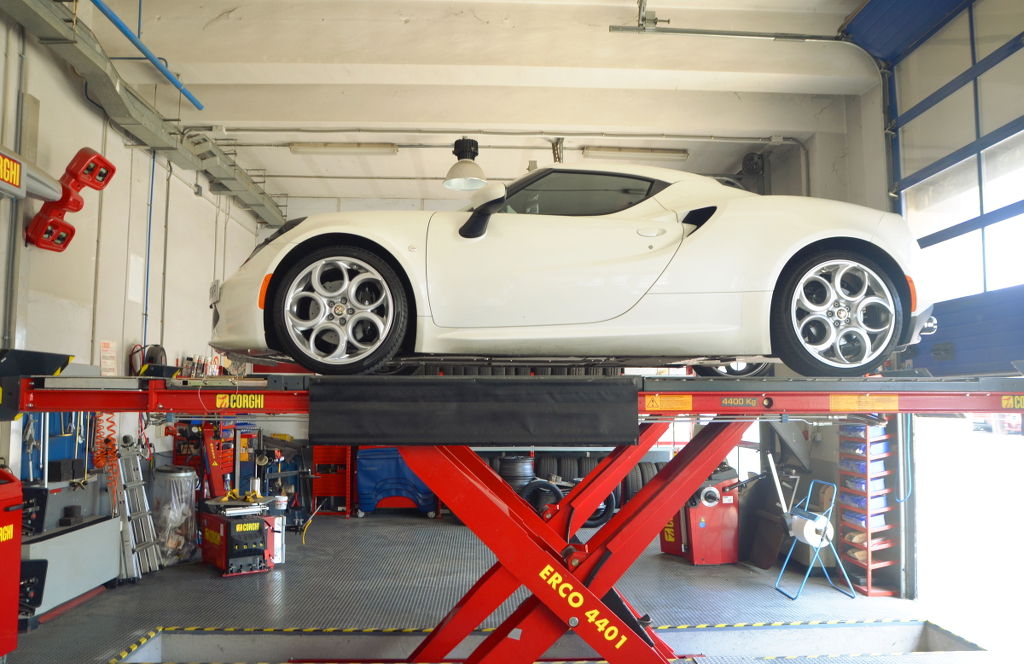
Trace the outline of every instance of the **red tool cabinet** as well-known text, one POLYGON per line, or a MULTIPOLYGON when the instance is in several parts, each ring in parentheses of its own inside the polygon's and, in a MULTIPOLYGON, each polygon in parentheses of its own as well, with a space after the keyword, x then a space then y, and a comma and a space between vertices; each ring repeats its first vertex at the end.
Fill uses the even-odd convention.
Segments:
POLYGON ((320 514, 345 514, 347 518, 354 510, 353 506, 355 499, 354 474, 355 472, 353 446, 344 446, 312 445, 312 501, 314 508, 321 506, 320 514))
POLYGON ((21 554, 22 491, 20 481, 6 468, 0 468, 0 570, 4 570, 0 577, 0 658, 16 649, 18 623, 20 574, 21 554))

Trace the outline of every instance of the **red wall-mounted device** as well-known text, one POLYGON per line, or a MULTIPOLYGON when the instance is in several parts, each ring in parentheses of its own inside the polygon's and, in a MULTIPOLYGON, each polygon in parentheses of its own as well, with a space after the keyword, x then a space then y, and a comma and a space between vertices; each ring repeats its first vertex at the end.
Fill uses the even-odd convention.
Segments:
POLYGON ((74 237, 75 228, 63 218, 69 212, 77 212, 83 208, 84 202, 79 192, 86 187, 98 190, 104 189, 109 183, 116 170, 112 163, 90 148, 81 148, 73 158, 60 179, 62 194, 60 200, 46 202, 32 220, 26 231, 26 241, 40 248, 58 252, 64 251, 74 237))

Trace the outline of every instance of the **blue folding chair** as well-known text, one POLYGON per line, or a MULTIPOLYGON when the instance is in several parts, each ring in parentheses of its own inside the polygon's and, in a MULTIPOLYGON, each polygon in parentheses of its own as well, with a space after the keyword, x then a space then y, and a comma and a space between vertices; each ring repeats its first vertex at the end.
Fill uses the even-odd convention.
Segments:
POLYGON ((806 496, 785 515, 789 532, 793 540, 790 548, 775 584, 776 590, 794 600, 800 596, 815 565, 819 563, 829 585, 852 598, 856 597, 854 589, 834 544, 831 523, 831 517, 834 507, 837 489, 836 484, 815 479, 810 483, 806 496), (798 542, 803 542, 813 550, 813 555, 798 589, 794 595, 782 588, 780 584, 798 542), (840 587, 833 581, 820 555, 826 544, 831 550, 837 565, 846 582, 847 588, 840 587), (831 498, 826 510, 820 512, 810 511, 809 507, 815 486, 832 487, 831 498))

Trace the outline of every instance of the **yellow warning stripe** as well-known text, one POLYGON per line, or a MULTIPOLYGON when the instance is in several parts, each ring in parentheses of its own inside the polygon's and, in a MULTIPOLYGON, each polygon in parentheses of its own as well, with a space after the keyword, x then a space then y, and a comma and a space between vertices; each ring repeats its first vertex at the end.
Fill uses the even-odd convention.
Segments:
MULTIPOLYGON (((399 628, 395 627, 379 628, 344 628, 338 627, 316 628, 305 628, 293 627, 281 628, 259 627, 239 627, 169 626, 160 628, 163 632, 215 632, 278 633, 431 633, 435 628, 399 628)), ((489 630, 479 630, 482 631, 493 631, 494 627, 489 630)))
POLYGON ((163 628, 158 627, 153 630, 148 631, 139 639, 125 649, 119 652, 117 657, 108 660, 108 664, 117 664, 125 659, 136 651, 150 640, 154 638, 161 632, 163 628))
MULTIPOLYGON (((756 627, 824 626, 885 623, 922 623, 927 621, 920 619, 892 618, 867 618, 863 619, 820 619, 797 621, 771 621, 724 623, 707 623, 652 626, 656 630, 725 629, 756 627)), ((373 628, 334 627, 314 628, 289 627, 283 628, 261 627, 164 626, 156 629, 167 632, 211 632, 312 633, 429 633, 435 628, 401 628, 395 627, 373 628)), ((479 633, 489 633, 495 631, 496 627, 487 627, 474 630, 479 633)))
POLYGON ((915 653, 895 652, 872 652, 868 653, 855 653, 833 654, 803 655, 767 656, 758 658, 762 660, 793 660, 816 659, 842 658, 857 657, 881 657, 904 656, 911 655, 915 653))
POLYGON ((727 628, 771 627, 806 626, 822 626, 845 625, 879 623, 921 623, 926 622, 919 619, 885 618, 870 618, 866 619, 839 620, 835 619, 830 620, 784 621, 743 622, 733 623, 703 624, 661 625, 652 628, 656 630, 718 629, 727 628))

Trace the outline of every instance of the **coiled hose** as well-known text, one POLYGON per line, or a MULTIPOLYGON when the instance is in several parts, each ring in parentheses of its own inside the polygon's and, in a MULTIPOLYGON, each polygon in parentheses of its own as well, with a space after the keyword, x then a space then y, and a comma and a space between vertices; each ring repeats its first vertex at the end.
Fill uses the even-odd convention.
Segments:
POLYGON ((119 479, 117 432, 116 420, 112 413, 101 413, 96 415, 95 424, 95 441, 93 453, 93 467, 105 470, 107 488, 110 495, 112 515, 119 515, 117 496, 117 487, 119 479))

